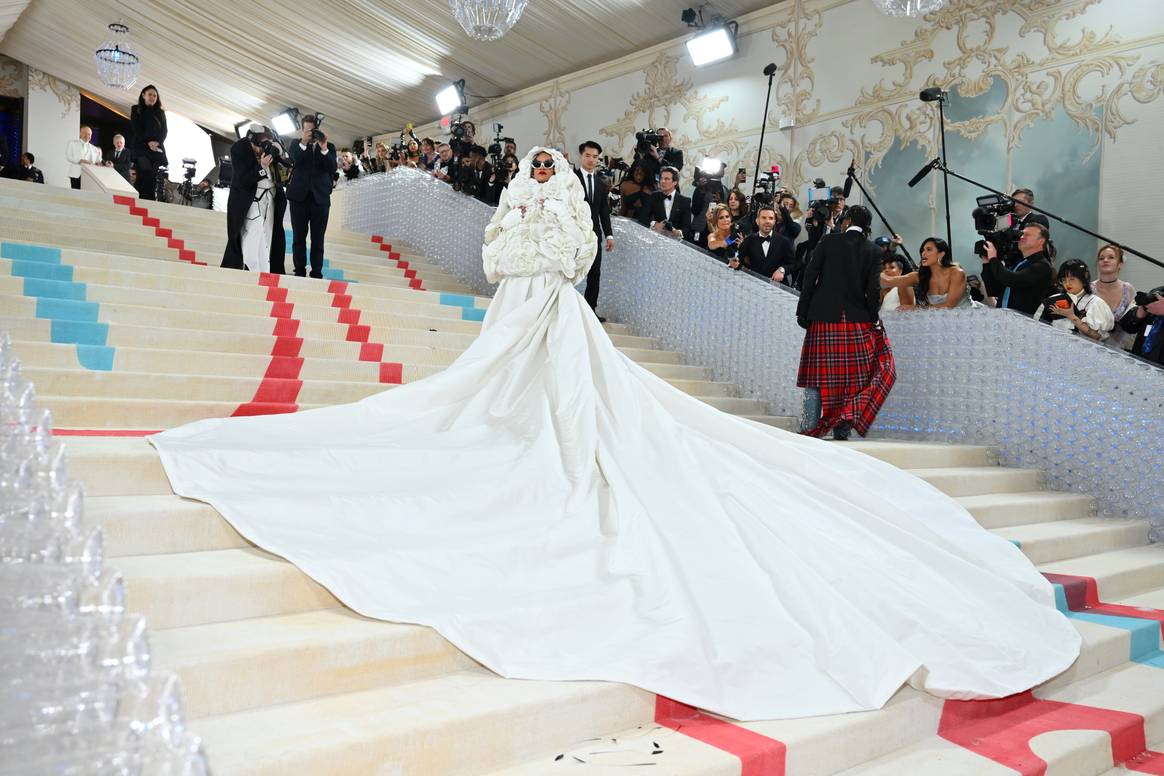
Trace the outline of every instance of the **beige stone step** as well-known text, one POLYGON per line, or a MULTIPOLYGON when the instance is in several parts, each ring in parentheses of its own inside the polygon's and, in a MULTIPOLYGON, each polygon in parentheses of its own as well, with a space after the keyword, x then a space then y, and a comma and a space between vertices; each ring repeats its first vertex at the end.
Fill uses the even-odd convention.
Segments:
MULTIPOLYGON (((85 502, 86 515, 102 527, 104 537, 104 551, 107 558, 245 548, 252 546, 210 505, 169 493, 152 495, 87 495, 85 502)), ((156 478, 158 472, 150 470, 147 476, 156 478)))
POLYGON ((117 559, 116 567, 124 576, 127 588, 127 607, 148 617, 151 628, 164 629, 279 615, 338 607, 340 603, 326 590, 289 563, 261 550, 248 548, 156 555, 123 556, 117 559))
POLYGON ((1053 561, 1147 545, 1149 541, 1147 521, 1139 519, 1124 519, 1108 517, 1085 517, 1072 520, 1039 523, 994 529, 994 533, 1019 544, 1026 555, 1035 563, 1048 563, 1053 561))
POLYGON ((501 679, 482 670, 469 670, 421 681, 198 720, 197 728, 217 772, 245 775, 303 773, 361 774, 365 773, 436 774, 451 776, 479 773, 517 762, 537 752, 589 736, 598 719, 622 729, 650 721, 655 701, 650 693, 614 683, 517 681, 501 679))
POLYGON ((342 608, 151 631, 152 654, 157 666, 176 672, 181 679, 186 710, 190 718, 229 713, 418 680, 473 668, 477 664, 428 627, 370 620, 342 608))
POLYGON ((1032 491, 1040 489, 1042 482, 1042 473, 1036 470, 1013 468, 974 466, 956 466, 910 469, 912 473, 948 494, 955 497, 1032 491))
POLYGON ((988 529, 1079 518, 1091 516, 1095 510, 1095 501, 1093 497, 1083 494, 1035 490, 1027 492, 993 493, 962 497, 958 500, 972 513, 979 524, 988 529))

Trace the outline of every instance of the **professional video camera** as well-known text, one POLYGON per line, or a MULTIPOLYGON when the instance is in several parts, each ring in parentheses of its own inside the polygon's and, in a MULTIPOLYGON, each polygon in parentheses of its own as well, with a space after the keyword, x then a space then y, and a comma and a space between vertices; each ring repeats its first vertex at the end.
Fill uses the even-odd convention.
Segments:
POLYGON ((980 257, 986 255, 985 244, 989 242, 995 246, 998 255, 1007 265, 1019 254, 1018 245, 1019 232, 1013 228, 997 229, 998 217, 1014 213, 1014 203, 1008 198, 995 194, 976 197, 977 206, 972 212, 976 232, 983 238, 975 243, 974 252, 980 257))
POLYGON ((770 171, 763 174, 756 182, 755 192, 752 198, 754 206, 766 205, 771 207, 775 202, 775 196, 781 177, 781 170, 779 165, 772 165, 770 171))
POLYGON ((196 174, 196 170, 197 160, 192 158, 182 158, 182 164, 184 171, 183 176, 184 180, 178 184, 176 191, 180 199, 180 204, 186 204, 188 205, 192 203, 194 186, 192 182, 196 174))
POLYGON ((495 170, 500 166, 503 153, 504 145, 508 143, 512 143, 516 146, 516 142, 513 138, 501 136, 501 133, 504 128, 500 123, 494 123, 493 128, 495 136, 492 143, 488 146, 487 153, 490 158, 490 163, 495 170))
POLYGON ((454 156, 461 157, 467 155, 473 143, 468 137, 468 132, 465 120, 461 119, 452 123, 449 129, 451 137, 449 144, 454 156))
POLYGON ((822 178, 815 178, 812 186, 809 190, 806 199, 808 203, 808 221, 818 226, 822 226, 827 223, 831 215, 832 207, 836 205, 838 201, 832 194, 831 190, 822 178))
POLYGON ((652 148, 658 146, 661 141, 661 136, 657 130, 648 129, 642 131, 636 132, 636 151, 641 155, 649 154, 652 148))

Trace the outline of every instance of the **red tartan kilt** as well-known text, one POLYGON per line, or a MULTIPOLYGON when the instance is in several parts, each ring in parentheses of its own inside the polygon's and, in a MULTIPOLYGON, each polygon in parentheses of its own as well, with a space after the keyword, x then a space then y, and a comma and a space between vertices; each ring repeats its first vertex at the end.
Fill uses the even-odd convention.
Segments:
POLYGON ((866 387, 876 367, 880 337, 873 324, 866 322, 812 322, 805 336, 796 385, 800 387, 827 388, 840 391, 857 392, 866 387))

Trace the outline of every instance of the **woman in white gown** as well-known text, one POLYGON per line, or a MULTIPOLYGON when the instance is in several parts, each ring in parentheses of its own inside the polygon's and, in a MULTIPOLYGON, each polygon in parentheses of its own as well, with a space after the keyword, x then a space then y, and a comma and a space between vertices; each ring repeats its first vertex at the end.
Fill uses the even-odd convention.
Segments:
POLYGON ((780 718, 876 709, 905 682, 945 698, 993 698, 1023 691, 1065 670, 1079 654, 1079 634, 1054 607, 1052 589, 1014 545, 981 529, 959 504, 910 474, 850 449, 732 417, 682 393, 620 354, 576 289, 595 253, 594 234, 580 184, 559 152, 536 147, 526 156, 485 233, 485 273, 501 282, 478 338, 445 372, 356 402, 297 414, 206 420, 152 436, 176 493, 210 503, 253 543, 289 559, 358 613, 374 618, 430 625, 482 664, 509 678, 618 680, 737 719, 780 718))

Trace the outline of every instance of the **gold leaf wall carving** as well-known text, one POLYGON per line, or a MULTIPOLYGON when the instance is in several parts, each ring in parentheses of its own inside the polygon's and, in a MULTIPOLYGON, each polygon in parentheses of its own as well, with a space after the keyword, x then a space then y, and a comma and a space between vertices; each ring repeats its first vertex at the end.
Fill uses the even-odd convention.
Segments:
POLYGON ((62 107, 61 118, 65 118, 73 111, 79 111, 80 105, 80 92, 76 87, 70 84, 32 67, 28 67, 28 81, 29 89, 38 89, 51 92, 56 98, 62 107))
POLYGON ((562 149, 566 148, 565 131, 565 114, 570 102, 570 94, 561 90, 560 81, 555 81, 552 89, 548 98, 539 104, 539 110, 546 119, 547 124, 543 142, 547 146, 562 149))
POLYGON ((20 98, 24 95, 26 79, 24 64, 0 54, 0 96, 20 98))

